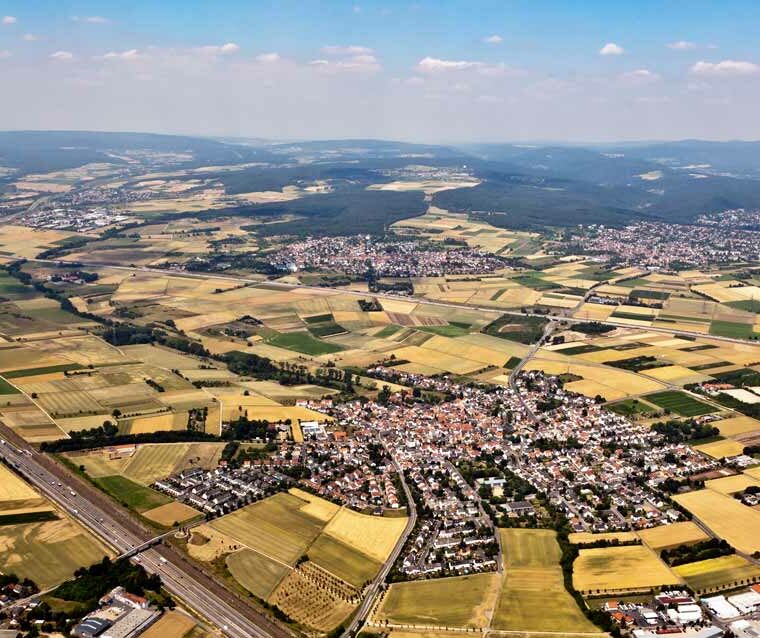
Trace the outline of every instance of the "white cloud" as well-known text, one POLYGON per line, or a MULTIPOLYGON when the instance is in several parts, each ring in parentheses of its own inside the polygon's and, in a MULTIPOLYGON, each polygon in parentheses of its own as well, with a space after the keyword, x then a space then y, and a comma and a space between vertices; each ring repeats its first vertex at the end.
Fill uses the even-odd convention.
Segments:
POLYGON ((102 16, 96 15, 91 16, 72 16, 72 21, 77 22, 92 24, 105 24, 111 21, 107 18, 102 16))
POLYGON ((623 55, 624 51, 623 47, 615 43, 611 42, 606 44, 599 50, 599 54, 605 56, 616 56, 623 55))
POLYGON ((23 41, 36 41, 39 39, 37 35, 31 33, 27 33, 22 36, 23 41))
POLYGON ((696 48, 696 43, 688 41, 681 40, 673 42, 667 44, 667 47, 674 50, 692 50, 696 48))
POLYGON ((321 52, 328 56, 339 55, 349 55, 353 56, 358 55, 368 55, 373 53, 372 49, 364 46, 354 45, 343 46, 335 45, 330 45, 322 47, 321 52))
POLYGON ((0 60, 9 58, 13 55, 10 51, 6 50, 0 50, 0 60))
POLYGON ((345 71, 368 72, 380 71, 382 67, 378 59, 374 55, 364 54, 345 57, 339 60, 317 59, 311 61, 307 64, 312 67, 319 68, 327 72, 345 71))
POLYGON ((103 58, 108 60, 115 59, 129 61, 138 59, 142 57, 137 49, 132 49, 119 52, 109 52, 103 55, 103 58))
POLYGON ((238 52, 240 48, 236 43, 229 42, 222 45, 208 45, 196 48, 196 52, 208 55, 230 55, 238 52))
POLYGON ((638 69, 620 74, 619 78, 625 81, 633 82, 637 83, 646 82, 657 80, 661 77, 657 74, 647 69, 638 69))
POLYGON ((697 75, 710 76, 740 76, 756 74, 760 72, 760 65, 747 61, 724 60, 715 63, 700 61, 692 66, 691 72, 697 75))
POLYGON ((74 57, 72 53, 64 50, 60 50, 53 53, 48 56, 52 59, 57 60, 70 60, 74 57))
POLYGON ((280 61, 282 57, 278 53, 274 52, 269 52, 256 56, 256 61, 266 63, 272 63, 280 61))
POLYGON ((328 60, 324 59, 316 59, 309 62, 308 63, 309 65, 314 66, 327 66, 331 63, 328 60))
POLYGON ((417 71, 424 73, 433 73, 451 71, 458 71, 476 68, 483 64, 479 62, 446 60, 430 57, 429 56, 420 60, 417 65, 417 71))
POLYGON ((483 38, 483 42, 489 44, 500 44, 503 42, 503 38, 500 35, 494 34, 483 38))
POLYGON ((18 19, 14 16, 5 15, 0 22, 4 25, 9 25, 16 24, 18 19))

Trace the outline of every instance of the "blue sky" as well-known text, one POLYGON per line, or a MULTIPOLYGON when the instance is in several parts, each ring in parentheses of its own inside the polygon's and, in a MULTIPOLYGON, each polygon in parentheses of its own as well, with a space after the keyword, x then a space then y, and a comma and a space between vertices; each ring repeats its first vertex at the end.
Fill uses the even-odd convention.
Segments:
POLYGON ((23 1, 0 2, 0 80, 7 98, 0 105, 0 126, 7 128, 83 128, 292 138, 313 137, 380 137, 430 141, 502 140, 611 140, 697 137, 760 139, 760 126, 754 113, 760 92, 760 52, 755 30, 760 21, 760 3, 751 1, 660 0, 556 1, 526 0, 476 1, 358 2, 299 0, 177 0, 117 2, 23 1))

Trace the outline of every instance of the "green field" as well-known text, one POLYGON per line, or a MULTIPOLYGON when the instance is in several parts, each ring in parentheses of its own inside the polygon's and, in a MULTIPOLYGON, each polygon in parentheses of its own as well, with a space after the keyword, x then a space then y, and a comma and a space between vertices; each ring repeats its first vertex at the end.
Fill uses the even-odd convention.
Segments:
POLYGON ((228 555, 226 562, 228 568, 232 576, 244 587, 260 599, 265 600, 269 597, 282 579, 290 570, 285 565, 269 559, 257 552, 246 549, 228 555))
POLYGON ((746 311, 751 312, 756 314, 760 314, 760 300, 754 299, 749 300, 743 300, 739 301, 727 302, 724 305, 737 309, 746 311))
POLYGON ((644 396, 645 400, 664 409, 688 417, 702 415, 716 412, 716 409, 680 391, 664 391, 644 396))
POLYGON ((47 521, 58 520, 57 514, 51 510, 45 511, 28 512, 13 514, 8 514, 4 515, 0 513, 0 527, 4 526, 47 521))
POLYGON ((754 333, 752 324, 713 320, 710 325, 710 334, 720 336, 743 339, 748 339, 753 336, 758 336, 758 333, 754 333))
POLYGON ((30 286, 26 286, 13 277, 2 271, 0 274, 0 296, 12 300, 33 297, 37 292, 30 286))
POLYGON ((450 325, 432 326, 422 326, 415 328, 418 330, 442 336, 451 337, 456 337, 466 335, 470 333, 470 330, 460 326, 448 324, 450 325))
POLYGON ((539 291, 542 291, 561 288, 560 285, 544 279, 540 277, 537 273, 530 273, 514 277, 512 280, 523 286, 539 291))
POLYGON ((427 625, 464 628, 473 627, 482 627, 487 621, 485 615, 490 609, 498 578, 497 574, 489 573, 469 576, 397 583, 391 585, 378 612, 378 618, 393 623, 427 625))
POLYGON ((92 479, 101 489, 126 506, 140 513, 171 502, 170 498, 156 491, 138 484, 120 475, 92 479))
POLYGON ((642 414, 655 411, 655 409, 641 400, 633 399, 626 399, 605 406, 612 411, 624 416, 632 416, 636 414, 642 414))
POLYGON ((339 345, 325 342, 315 338, 305 331, 300 331, 289 333, 280 333, 266 340, 271 345, 294 351, 316 356, 335 353, 345 349, 339 345))
POLYGON ((381 564, 375 560, 332 537, 322 533, 308 549, 307 553, 310 560, 361 590, 364 583, 371 580, 380 569, 381 564))
POLYGON ((309 546, 319 534, 325 523, 298 510, 304 505, 304 501, 290 494, 280 493, 272 497, 248 506, 220 518, 211 523, 212 527, 245 545, 272 558, 293 565, 298 558, 302 557, 309 546))
POLYGON ((718 589, 738 587, 739 585, 755 582, 760 579, 760 568, 750 563, 743 558, 735 555, 730 555, 681 565, 673 568, 673 571, 685 579, 690 588, 698 592, 718 589))
POLYGON ((398 325, 394 324, 390 324, 385 326, 378 332, 373 336, 380 338, 386 338, 391 336, 398 332, 402 327, 398 325))
POLYGON ((19 390, 9 383, 4 379, 0 377, 0 395, 6 394, 18 394, 19 390))
POLYGON ((316 324, 326 322, 332 322, 334 318, 333 313, 327 313, 325 314, 315 315, 307 317, 303 319, 305 323, 310 324, 316 324))
POLYGON ((530 529, 500 529, 503 552, 504 566, 503 585, 493 618, 492 628, 511 631, 572 632, 596 632, 597 628, 584 615, 573 598, 566 590, 560 565, 561 552, 554 530, 530 529))
POLYGON ((63 364, 31 368, 14 370, 3 372, 3 376, 9 379, 60 372, 83 369, 85 367, 76 363, 71 363, 69 364, 63 364))

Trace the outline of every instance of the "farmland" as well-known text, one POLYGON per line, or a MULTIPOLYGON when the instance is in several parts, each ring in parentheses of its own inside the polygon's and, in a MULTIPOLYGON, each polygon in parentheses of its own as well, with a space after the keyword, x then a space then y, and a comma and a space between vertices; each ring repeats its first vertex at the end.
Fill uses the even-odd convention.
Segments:
POLYGON ((458 577, 428 581, 417 581, 394 584, 390 586, 376 615, 376 619, 381 622, 386 621, 395 624, 407 624, 443 628, 472 628, 485 627, 488 621, 487 615, 494 605, 499 586, 497 574, 481 574, 470 576, 458 577))
POLYGON ((504 570, 502 586, 491 625, 496 629, 525 631, 572 632, 594 632, 596 628, 584 615, 575 601, 565 588, 560 564, 560 549, 553 530, 504 529, 500 532, 504 556, 504 570))
POLYGON ((674 567, 673 571, 683 578, 689 587, 698 593, 706 593, 723 589, 735 588, 741 585, 756 582, 760 577, 760 567, 752 564, 741 556, 729 555, 682 565, 674 567))
POLYGON ((573 567, 573 584, 576 589, 584 594, 617 593, 628 591, 647 591, 663 585, 677 585, 681 581, 680 577, 674 575, 653 551, 642 545, 586 549, 581 549, 573 567))
POLYGON ((682 416, 691 417, 710 413, 716 410, 708 405, 682 392, 671 391, 646 395, 646 400, 671 412, 674 412, 682 416))

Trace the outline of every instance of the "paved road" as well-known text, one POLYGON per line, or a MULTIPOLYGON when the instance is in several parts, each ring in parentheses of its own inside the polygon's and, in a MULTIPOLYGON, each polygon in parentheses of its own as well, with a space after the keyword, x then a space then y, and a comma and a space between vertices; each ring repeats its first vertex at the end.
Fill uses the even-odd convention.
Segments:
POLYGON ((346 638, 354 635, 361 626, 372 608, 386 578, 404 546, 408 537, 416 525, 417 518, 416 505, 413 499, 411 491, 404 477, 402 469, 386 447, 386 450, 393 460, 393 463, 398 474, 407 499, 409 514, 406 526, 393 551, 369 587, 359 608, 354 615, 350 624, 342 635, 346 638))
MULTIPOLYGON (((120 554, 128 554, 151 540, 152 535, 122 513, 103 496, 90 498, 95 490, 23 442, 4 426, 0 426, 0 457, 20 473, 41 492, 120 554)), ((167 590, 220 629, 231 638, 289 638, 292 634, 274 623, 229 592, 172 548, 159 545, 143 551, 135 558, 148 572, 158 574, 167 590)))

